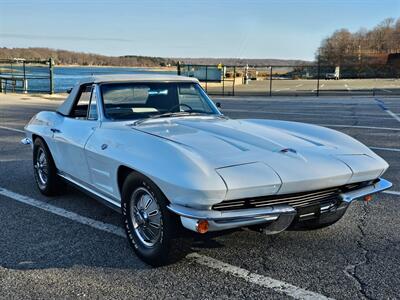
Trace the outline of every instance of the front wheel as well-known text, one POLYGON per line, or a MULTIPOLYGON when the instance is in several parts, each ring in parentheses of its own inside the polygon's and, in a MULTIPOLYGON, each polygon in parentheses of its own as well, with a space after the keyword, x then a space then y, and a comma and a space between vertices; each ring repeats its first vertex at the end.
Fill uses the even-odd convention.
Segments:
POLYGON ((48 196, 52 196, 57 194, 60 190, 60 179, 57 174, 57 170, 49 149, 44 141, 40 138, 36 138, 34 142, 33 153, 33 159, 34 175, 37 186, 42 194, 48 196))
POLYGON ((122 192, 122 209, 123 221, 129 242, 138 256, 149 265, 155 266, 159 266, 167 264, 169 260, 170 245, 173 233, 173 217, 167 208, 167 200, 157 186, 144 176, 137 173, 131 173, 126 179, 123 185, 122 192))

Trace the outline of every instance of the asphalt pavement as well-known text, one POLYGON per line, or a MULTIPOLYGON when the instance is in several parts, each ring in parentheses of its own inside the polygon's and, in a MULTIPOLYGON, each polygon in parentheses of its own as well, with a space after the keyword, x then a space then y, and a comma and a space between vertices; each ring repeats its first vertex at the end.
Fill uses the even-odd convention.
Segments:
POLYGON ((394 299, 400 297, 400 175, 400 121, 395 117, 400 115, 400 103, 398 98, 349 97, 345 98, 285 97, 273 98, 229 97, 213 99, 222 103, 222 112, 233 118, 268 118, 320 124, 346 133, 366 144, 391 165, 384 177, 393 182, 392 193, 380 193, 369 204, 353 203, 342 220, 328 228, 310 231, 287 231, 277 235, 269 236, 247 230, 240 230, 224 235, 209 238, 187 237, 177 240, 173 263, 167 267, 151 268, 137 258, 122 235, 120 215, 71 187, 66 186, 63 196, 48 198, 39 193, 34 182, 30 148, 19 143, 24 134, 20 132, 35 112, 54 109, 61 102, 26 96, 0 95, 0 250, 0 298, 82 298, 217 299, 235 299, 244 298, 261 299, 312 298, 361 299, 394 299))

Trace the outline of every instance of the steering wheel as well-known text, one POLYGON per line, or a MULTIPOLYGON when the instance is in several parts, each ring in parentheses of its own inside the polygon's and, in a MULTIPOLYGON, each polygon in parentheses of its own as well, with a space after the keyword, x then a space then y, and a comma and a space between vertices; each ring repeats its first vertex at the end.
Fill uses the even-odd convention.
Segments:
POLYGON ((187 104, 181 103, 179 104, 178 104, 172 107, 169 111, 169 112, 173 112, 173 110, 177 109, 175 108, 180 108, 182 106, 189 108, 189 112, 193 111, 193 108, 187 104))

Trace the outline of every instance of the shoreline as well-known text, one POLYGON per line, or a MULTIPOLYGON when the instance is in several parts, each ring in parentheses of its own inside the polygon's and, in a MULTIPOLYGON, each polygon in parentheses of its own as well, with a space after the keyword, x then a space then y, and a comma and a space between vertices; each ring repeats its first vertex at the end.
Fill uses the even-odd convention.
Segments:
POLYGON ((176 71, 177 67, 176 66, 164 67, 156 67, 136 66, 125 66, 105 65, 64 65, 60 64, 62 65, 54 65, 54 68, 60 67, 69 68, 75 68, 73 67, 80 68, 121 68, 140 69, 144 69, 154 71, 176 71))

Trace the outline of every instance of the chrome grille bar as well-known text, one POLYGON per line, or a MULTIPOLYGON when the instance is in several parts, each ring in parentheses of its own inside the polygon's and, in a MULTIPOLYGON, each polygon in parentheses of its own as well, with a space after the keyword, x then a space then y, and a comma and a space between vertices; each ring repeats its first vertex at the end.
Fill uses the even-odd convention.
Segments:
POLYGON ((281 195, 268 196, 252 198, 229 200, 224 201, 213 206, 213 209, 218 210, 229 210, 266 207, 274 205, 289 205, 295 208, 300 208, 319 204, 324 206, 336 204, 340 198, 340 194, 344 191, 348 191, 359 187, 366 183, 357 183, 355 184, 350 184, 345 186, 301 193, 281 195))

